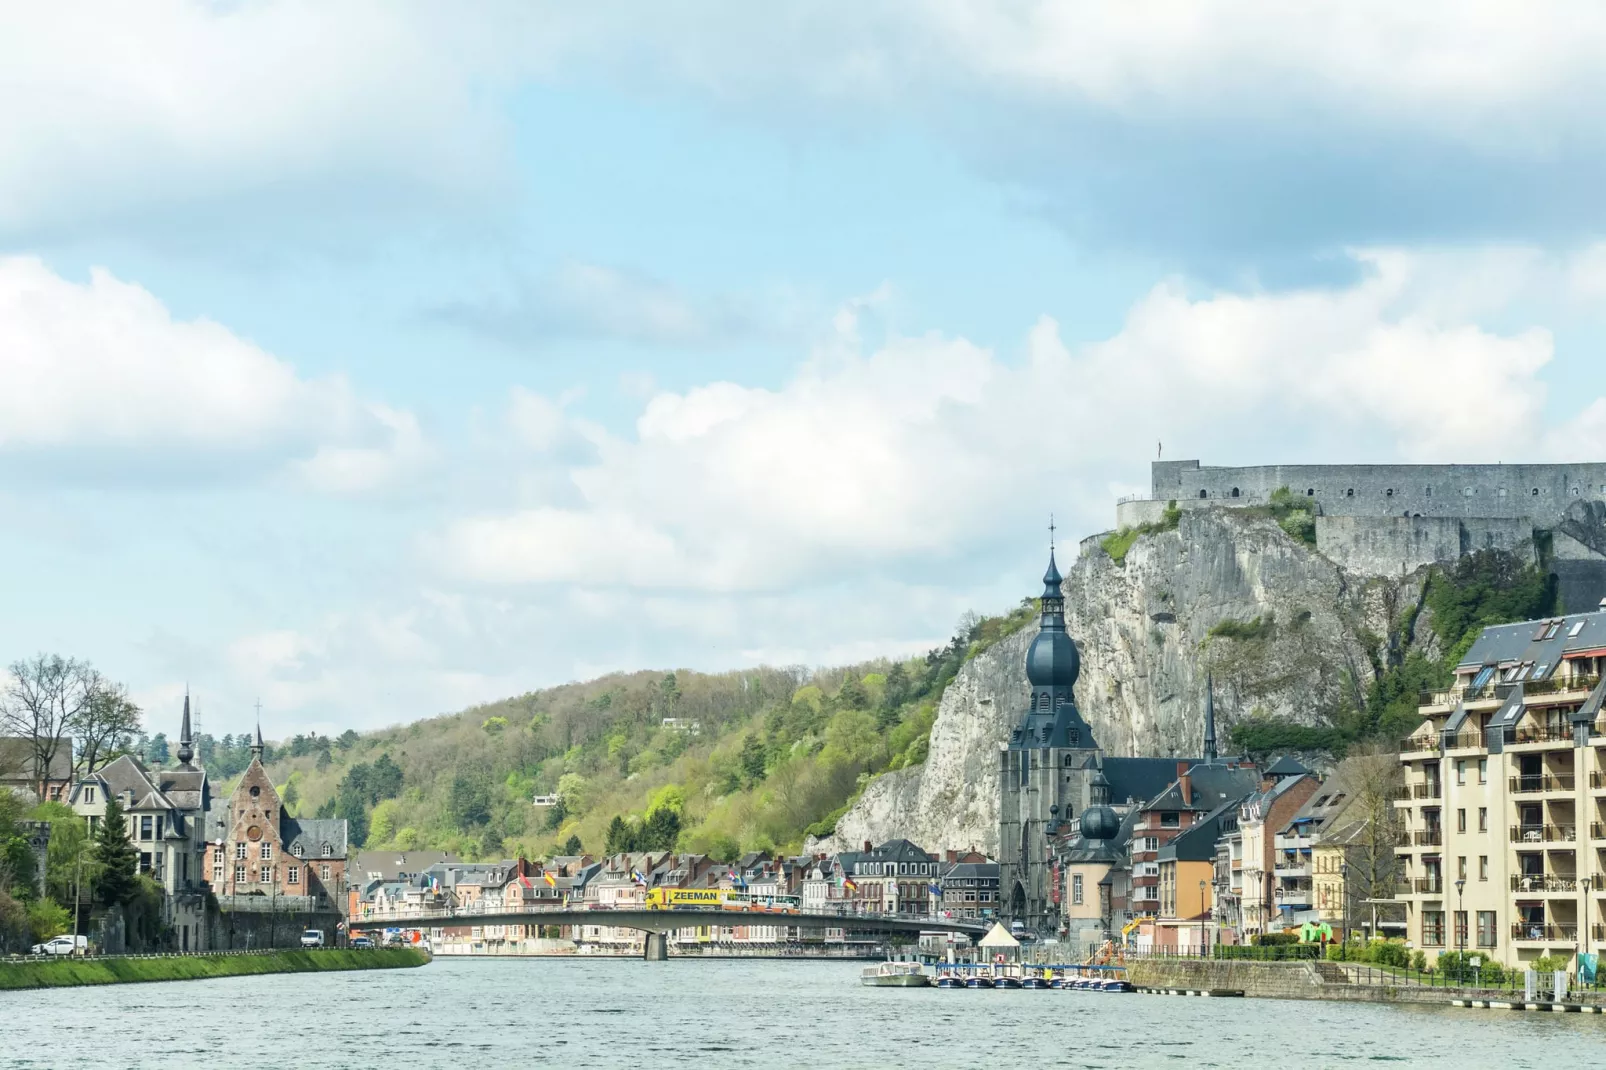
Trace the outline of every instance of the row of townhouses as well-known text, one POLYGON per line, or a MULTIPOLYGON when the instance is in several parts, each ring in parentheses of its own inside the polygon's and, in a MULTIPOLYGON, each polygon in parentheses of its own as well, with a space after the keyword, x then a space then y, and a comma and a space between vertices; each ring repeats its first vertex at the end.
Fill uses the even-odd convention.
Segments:
POLYGON ((554 857, 540 864, 523 859, 470 863, 440 854, 361 851, 353 860, 349 908, 353 928, 403 927, 407 916, 447 908, 471 914, 554 906, 597 910, 597 923, 556 926, 529 924, 435 925, 429 934, 441 952, 632 951, 641 949, 642 933, 607 923, 607 911, 645 908, 652 889, 701 889, 740 892, 759 899, 786 897, 786 904, 802 912, 843 914, 843 925, 822 930, 786 924, 784 916, 733 913, 729 924, 688 926, 669 937, 675 945, 784 946, 870 942, 878 938, 853 929, 854 915, 897 913, 906 915, 987 918, 997 915, 998 864, 975 851, 934 854, 902 839, 839 854, 773 858, 768 852, 751 852, 728 864, 700 854, 668 852, 625 853, 599 859, 587 855, 554 857))

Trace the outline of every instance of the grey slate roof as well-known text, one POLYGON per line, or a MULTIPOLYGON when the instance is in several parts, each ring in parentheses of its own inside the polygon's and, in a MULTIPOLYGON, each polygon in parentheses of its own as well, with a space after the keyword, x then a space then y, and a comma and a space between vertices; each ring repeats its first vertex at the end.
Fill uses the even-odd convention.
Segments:
POLYGON ((1203 759, 1185 758, 1106 757, 1101 768, 1109 784, 1109 800, 1112 805, 1120 805, 1129 801, 1141 803, 1156 796, 1176 780, 1178 765, 1183 764, 1190 768, 1202 766, 1203 759))
POLYGON ((384 882, 409 879, 433 865, 457 863, 458 859, 446 852, 436 851, 410 851, 406 852, 362 850, 352 854, 350 871, 354 874, 375 875, 384 882))
POLYGON ((1184 802, 1180 781, 1174 780, 1160 793, 1142 807, 1146 810, 1185 810, 1201 812, 1211 812, 1230 799, 1240 799, 1254 791, 1261 781, 1261 774, 1252 767, 1234 767, 1219 763, 1194 765, 1188 771, 1191 788, 1191 801, 1184 802))
POLYGON ((1161 847, 1157 855, 1157 861, 1210 861, 1216 858, 1216 844, 1219 836, 1222 819, 1229 811, 1235 815, 1242 801, 1241 797, 1227 800, 1161 847))
POLYGON ((1270 777, 1286 777, 1302 775, 1311 771, 1291 756, 1285 755, 1276 760, 1266 771, 1266 775, 1270 777))
POLYGON ((281 810, 280 834, 285 850, 293 855, 300 846, 300 857, 311 860, 323 858, 344 859, 347 854, 347 823, 343 818, 309 819, 284 817, 281 810), (322 848, 326 843, 332 849, 326 855, 322 848))
MULTIPOLYGON (((1551 675, 1567 653, 1606 648, 1606 612, 1596 611, 1510 624, 1486 627, 1460 662, 1458 669, 1495 667, 1531 663, 1533 668, 1524 674, 1524 680, 1546 679, 1551 675)), ((1497 682, 1503 674, 1490 673, 1487 679, 1473 679, 1480 686, 1497 682)))

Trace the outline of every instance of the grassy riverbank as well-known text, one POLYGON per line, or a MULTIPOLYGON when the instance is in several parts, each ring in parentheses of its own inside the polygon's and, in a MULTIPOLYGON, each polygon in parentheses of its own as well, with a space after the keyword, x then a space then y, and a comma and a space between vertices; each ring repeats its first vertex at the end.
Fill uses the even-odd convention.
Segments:
POLYGON ((0 962, 0 990, 140 982, 190 980, 275 973, 314 972, 419 967, 431 960, 427 953, 409 947, 360 950, 336 949, 271 951, 251 953, 196 954, 153 957, 122 957, 9 962, 0 962))

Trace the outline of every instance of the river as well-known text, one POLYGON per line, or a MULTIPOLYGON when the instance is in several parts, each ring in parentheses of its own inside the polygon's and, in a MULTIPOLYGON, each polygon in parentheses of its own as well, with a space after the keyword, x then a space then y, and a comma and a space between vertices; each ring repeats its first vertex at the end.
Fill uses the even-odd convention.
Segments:
POLYGON ((1606 1050, 1606 1016, 1499 1012, 1445 1008, 1060 992, 863 988, 856 962, 742 960, 442 959, 422 968, 348 973, 284 975, 0 993, 0 1068, 223 1068, 510 1067, 560 1065, 572 1068, 685 1066, 944 1067, 1012 1066, 1142 1067, 1349 1066, 1370 1061, 1424 1067, 1558 1067, 1595 1064, 1606 1050))

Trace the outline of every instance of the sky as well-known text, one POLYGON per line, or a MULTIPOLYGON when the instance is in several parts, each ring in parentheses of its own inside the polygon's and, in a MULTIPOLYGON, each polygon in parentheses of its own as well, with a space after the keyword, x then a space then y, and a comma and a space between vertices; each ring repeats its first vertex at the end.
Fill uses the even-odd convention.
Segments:
POLYGON ((1065 547, 1113 526, 1115 498, 1145 488, 1155 454, 1213 464, 1601 460, 1606 451, 1606 239, 1605 12, 1596 4, 1163 2, 1120 6, 1076 0, 942 0, 412 3, 405 0, 158 0, 136 5, 68 1, 0 8, 0 662, 48 651, 84 658, 129 687, 153 731, 173 731, 186 687, 208 732, 245 730, 260 700, 265 735, 382 727, 613 670, 828 664, 917 652, 943 642, 965 611, 1000 612, 1034 591, 1053 514, 1065 547))

